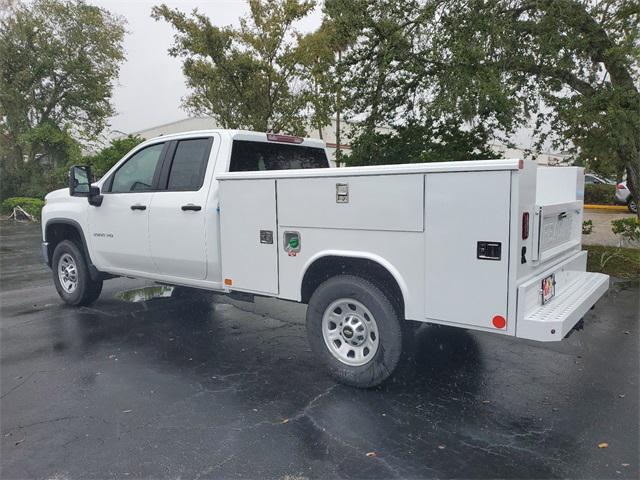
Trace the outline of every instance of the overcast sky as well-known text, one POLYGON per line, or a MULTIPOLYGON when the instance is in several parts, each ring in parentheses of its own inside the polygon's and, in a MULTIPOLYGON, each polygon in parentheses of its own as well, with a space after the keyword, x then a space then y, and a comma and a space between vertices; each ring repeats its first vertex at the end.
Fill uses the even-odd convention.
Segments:
MULTIPOLYGON (((162 0, 151 1, 147 0, 89 0, 89 2, 122 16, 127 20, 127 34, 124 41, 126 60, 121 67, 119 79, 114 91, 113 100, 117 114, 111 120, 111 130, 128 133, 184 118, 189 115, 180 107, 182 99, 187 93, 180 59, 170 57, 166 50, 172 45, 174 32, 167 22, 153 20, 150 16, 152 6, 163 3, 162 0)), ((182 1, 163 1, 169 6, 189 13, 195 8, 207 15, 216 26, 238 25, 240 17, 248 14, 249 8, 245 0, 186 0, 182 1)), ((320 7, 296 26, 301 31, 311 31, 319 26, 321 19, 320 7)))

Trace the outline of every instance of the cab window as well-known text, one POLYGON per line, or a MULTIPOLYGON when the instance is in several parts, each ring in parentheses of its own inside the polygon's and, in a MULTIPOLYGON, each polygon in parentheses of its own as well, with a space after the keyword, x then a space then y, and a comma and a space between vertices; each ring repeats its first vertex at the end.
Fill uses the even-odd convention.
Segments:
POLYGON ((171 164, 167 185, 167 190, 172 191, 196 191, 202 186, 207 165, 207 163, 212 142, 210 138, 193 139, 181 140, 177 143, 171 164))
POLYGON ((274 143, 236 140, 233 143, 229 172, 276 170, 317 168, 329 168, 329 163, 324 149, 312 147, 274 143))
POLYGON ((153 178, 159 163, 164 146, 164 143, 153 145, 143 149, 136 153, 123 164, 115 173, 112 180, 110 192, 115 193, 150 191, 153 187, 153 178))

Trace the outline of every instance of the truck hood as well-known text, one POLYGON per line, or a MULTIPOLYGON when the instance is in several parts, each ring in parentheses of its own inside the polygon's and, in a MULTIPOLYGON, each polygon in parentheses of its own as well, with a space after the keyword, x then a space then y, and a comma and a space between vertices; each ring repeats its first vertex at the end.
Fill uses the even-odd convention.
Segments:
POLYGON ((45 196, 45 200, 59 199, 60 198, 69 197, 69 189, 67 188, 63 188, 61 189, 55 190, 49 193, 45 196))

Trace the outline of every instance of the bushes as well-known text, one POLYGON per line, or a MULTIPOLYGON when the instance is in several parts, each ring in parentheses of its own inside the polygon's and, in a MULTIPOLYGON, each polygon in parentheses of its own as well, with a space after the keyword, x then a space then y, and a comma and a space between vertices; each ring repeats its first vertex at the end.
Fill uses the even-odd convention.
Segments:
POLYGON ((585 184, 584 204, 588 204, 609 205, 613 203, 616 188, 615 185, 601 184, 585 184))
POLYGON ((627 243, 631 244, 640 242, 640 220, 636 217, 630 217, 628 218, 617 219, 611 221, 613 233, 620 236, 623 243, 627 243))
POLYGON ((640 276, 640 249, 634 248, 624 248, 595 245, 584 246, 588 253, 587 266, 587 270, 591 272, 601 272, 616 277, 629 280, 637 280, 640 276))
POLYGON ((40 220, 42 209, 45 203, 43 200, 37 198, 25 197, 12 197, 4 200, 0 205, 3 212, 10 213, 16 206, 20 206, 24 210, 35 218, 40 220))

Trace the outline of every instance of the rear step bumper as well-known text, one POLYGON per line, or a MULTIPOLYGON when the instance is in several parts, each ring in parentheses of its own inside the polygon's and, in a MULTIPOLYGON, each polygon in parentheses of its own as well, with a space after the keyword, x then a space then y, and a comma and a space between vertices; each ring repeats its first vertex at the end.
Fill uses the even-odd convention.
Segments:
POLYGON ((522 338, 540 341, 559 341, 563 339, 607 290, 609 285, 609 276, 604 274, 588 272, 572 272, 571 281, 564 286, 562 293, 545 305, 541 305, 526 314, 523 319, 518 320, 516 336, 522 338))

